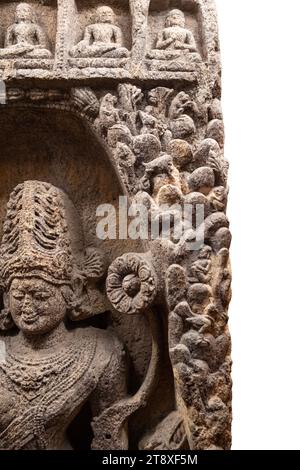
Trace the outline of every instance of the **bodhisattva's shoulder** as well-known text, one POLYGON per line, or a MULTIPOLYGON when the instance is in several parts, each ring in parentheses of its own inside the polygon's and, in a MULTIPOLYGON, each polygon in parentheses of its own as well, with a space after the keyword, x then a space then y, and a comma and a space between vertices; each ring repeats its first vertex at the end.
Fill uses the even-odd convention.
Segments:
POLYGON ((93 334, 95 335, 97 342, 117 350, 121 351, 123 350, 123 346, 120 340, 112 329, 110 328, 106 330, 91 327, 91 330, 93 330, 93 334))
POLYGON ((101 28, 101 24, 99 23, 92 23, 94 24, 87 25, 86 28, 88 30, 93 30, 101 28))
POLYGON ((111 25, 111 26, 115 32, 122 32, 121 28, 119 26, 115 25, 111 25))
POLYGON ((91 327, 76 331, 82 339, 83 343, 88 342, 89 344, 94 343, 96 350, 96 356, 100 358, 101 357, 112 362, 122 362, 125 354, 124 347, 121 342, 112 329, 105 330, 91 327))
POLYGON ((6 346, 6 339, 5 335, 1 334, 0 335, 0 363, 2 358, 3 361, 3 355, 5 354, 6 346))

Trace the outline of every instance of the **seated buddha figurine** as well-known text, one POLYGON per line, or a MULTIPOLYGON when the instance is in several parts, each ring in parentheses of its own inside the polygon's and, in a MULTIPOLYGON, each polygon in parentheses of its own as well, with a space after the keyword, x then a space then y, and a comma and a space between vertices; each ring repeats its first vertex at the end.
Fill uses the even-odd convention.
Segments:
POLYGON ((97 14, 98 22, 94 24, 89 25, 85 28, 84 39, 71 49, 70 54, 73 57, 83 57, 87 58, 92 57, 117 58, 123 58, 128 57, 129 52, 123 45, 123 38, 121 29, 115 25, 115 15, 113 10, 107 6, 102 6, 97 8, 97 14))
POLYGON ((173 57, 178 57, 184 54, 193 53, 197 52, 196 43, 192 32, 185 28, 185 15, 180 9, 174 9, 169 12, 166 18, 165 27, 158 35, 154 49, 148 53, 148 57, 154 59, 169 59, 173 57))
POLYGON ((52 54, 46 47, 46 37, 41 27, 36 22, 34 16, 34 12, 31 6, 26 3, 21 3, 17 5, 15 15, 15 22, 7 29, 4 49, 0 49, 0 58, 20 57, 27 58, 50 58, 52 54))
MULTIPOLYGON (((75 208, 64 193, 50 184, 36 181, 27 181, 15 188, 10 197, 0 250, 0 281, 4 307, 0 314, 0 326, 4 333, 0 337, 5 346, 0 363, 0 450, 73 449, 68 429, 76 416, 82 417, 82 406, 89 403, 92 417, 101 422, 101 415, 126 396, 125 373, 123 347, 112 331, 89 327, 70 328, 67 318, 74 320, 84 298, 80 283, 86 284, 88 275, 86 271, 87 261, 82 246, 81 232, 76 223, 75 208)), ((99 425, 104 431, 107 441, 101 437, 97 447, 108 448, 113 432, 104 425, 99 425)), ((127 449, 127 436, 125 428, 124 432, 113 446, 120 449, 127 449)), ((91 448, 97 439, 95 428, 91 448)))

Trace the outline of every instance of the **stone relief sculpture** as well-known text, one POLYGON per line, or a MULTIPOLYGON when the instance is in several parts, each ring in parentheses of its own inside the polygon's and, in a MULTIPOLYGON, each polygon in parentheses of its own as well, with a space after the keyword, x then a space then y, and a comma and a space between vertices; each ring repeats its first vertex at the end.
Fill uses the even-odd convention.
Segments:
POLYGON ((175 9, 169 12, 165 21, 165 27, 162 31, 158 33, 155 48, 148 54, 150 58, 168 60, 177 57, 183 53, 187 54, 197 52, 197 46, 192 32, 185 28, 185 15, 181 10, 175 9))
MULTIPOLYGON (((231 236, 226 212, 228 193, 228 163, 224 156, 224 129, 221 106, 219 46, 213 0, 195 0, 194 7, 201 10, 202 26, 201 41, 196 41, 182 10, 170 10, 163 31, 155 29, 156 45, 146 43, 150 0, 130 0, 132 19, 132 55, 125 49, 111 8, 99 7, 99 23, 87 26, 84 39, 71 49, 70 26, 74 14, 66 3, 58 5, 58 35, 59 67, 49 72, 14 68, 14 60, 7 62, 7 103, 0 110, 0 120, 16 112, 18 129, 29 125, 35 115, 35 143, 47 127, 57 140, 54 151, 48 142, 38 154, 39 167, 27 166, 25 182, 13 189, 11 176, 4 185, 3 194, 10 195, 6 215, 0 198, 0 213, 4 219, 3 236, 0 251, 0 283, 3 307, 0 317, 1 337, 6 349, 5 360, 0 362, 0 390, 4 398, 0 405, 0 449, 77 449, 70 438, 74 418, 86 416, 91 434, 87 447, 95 449, 196 450, 228 450, 231 444, 231 378, 230 337, 227 325, 231 278, 229 254, 231 236), (96 207, 103 188, 105 203, 116 202, 119 194, 126 195, 133 206, 144 205, 148 221, 157 223, 158 234, 141 242, 120 240, 107 246, 96 237, 96 207), (121 69, 93 65, 97 58, 133 60, 121 69), (170 238, 163 237, 161 226, 165 217, 170 217, 170 238), (90 59, 87 66, 69 68, 69 61, 80 62, 77 58, 90 59), (186 221, 181 210, 187 203, 193 217, 186 221), (203 209, 203 218, 198 226, 195 218, 198 205, 203 209), (203 242, 195 249, 190 248, 201 232, 203 242), (37 87, 32 88, 32 76, 40 77, 37 87), (98 172, 103 176, 102 185, 92 176, 98 172), (66 148, 58 139, 65 134, 66 148), (67 152, 72 143, 74 155, 67 152), (86 178, 89 165, 93 168, 86 178), (112 171, 113 183, 108 179, 112 171)), ((23 159, 17 164, 7 149, 7 135, 3 140, 4 170, 15 165, 18 178, 23 174, 23 159)), ((81 430, 77 430, 78 441, 86 439, 81 430)))
POLYGON ((92 25, 88 25, 85 29, 83 40, 71 49, 70 54, 73 57, 96 57, 119 58, 128 57, 129 53, 127 49, 123 45, 123 38, 121 29, 115 24, 115 15, 112 9, 107 6, 103 6, 97 8, 97 16, 98 22, 92 25))
POLYGON ((20 57, 29 58, 50 58, 52 55, 50 51, 46 48, 46 37, 44 31, 36 22, 33 8, 28 3, 21 3, 17 5, 15 13, 15 23, 9 27, 6 33, 5 44, 5 48, 0 50, 0 58, 20 57))
MULTIPOLYGON (((79 229, 68 224, 64 201, 69 202, 63 193, 49 184, 33 181, 27 181, 12 192, 8 206, 1 249, 1 282, 3 287, 5 308, 1 313, 1 327, 5 330, 13 326, 17 327, 18 333, 5 339, 7 360, 0 367, 1 408, 0 417, 0 449, 66 449, 70 447, 65 434, 66 428, 86 399, 90 399, 95 417, 113 401, 122 399, 126 394, 124 355, 121 344, 112 333, 94 329, 68 331, 65 325, 66 316, 77 317, 84 301, 84 293, 74 289, 75 281, 83 280, 88 274, 78 258, 81 254, 75 251, 80 247, 72 246, 70 231, 79 229), (107 391, 107 379, 113 390, 113 395, 107 391)), ((94 261, 94 267, 101 271, 101 266, 94 261)))

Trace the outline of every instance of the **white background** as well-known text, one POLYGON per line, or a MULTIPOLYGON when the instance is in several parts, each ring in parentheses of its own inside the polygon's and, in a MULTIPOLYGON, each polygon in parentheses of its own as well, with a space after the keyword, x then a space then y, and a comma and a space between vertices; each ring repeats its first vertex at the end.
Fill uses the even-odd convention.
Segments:
POLYGON ((230 195, 228 211, 233 235, 232 252, 233 282, 233 297, 230 309, 230 325, 233 341, 233 449, 300 449, 300 310, 299 306, 300 284, 300 186, 299 181, 300 159, 299 145, 300 133, 300 0, 216 0, 218 13, 223 67, 223 106, 226 134, 226 156, 230 162, 230 195))

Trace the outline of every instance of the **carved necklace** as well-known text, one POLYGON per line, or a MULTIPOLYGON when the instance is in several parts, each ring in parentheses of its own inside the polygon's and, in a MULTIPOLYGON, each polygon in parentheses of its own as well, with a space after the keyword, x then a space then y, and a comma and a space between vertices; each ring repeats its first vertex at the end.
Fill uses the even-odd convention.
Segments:
POLYGON ((29 357, 14 353, 11 348, 7 347, 6 361, 0 365, 0 367, 9 379, 12 384, 14 389, 18 395, 24 396, 30 401, 43 393, 45 388, 49 389, 53 383, 58 380, 62 380, 75 368, 80 364, 79 358, 82 353, 82 348, 78 347, 75 341, 62 350, 46 357, 42 357, 35 359, 29 357))
POLYGON ((49 357, 33 360, 14 355, 10 350, 7 355, 7 362, 0 367, 14 386, 18 394, 30 401, 37 398, 30 406, 25 406, 18 416, 0 435, 1 449, 20 449, 24 447, 34 436, 39 449, 46 449, 48 440, 46 428, 48 416, 55 416, 59 413, 64 403, 68 403, 67 397, 70 390, 72 390, 76 383, 81 383, 82 393, 74 397, 72 404, 76 407, 76 400, 82 401, 93 389, 95 385, 95 380, 89 380, 82 382, 82 379, 92 364, 95 356, 97 343, 96 336, 84 332, 79 339, 75 333, 71 346, 63 352, 54 354, 49 357), (40 371, 46 382, 42 384, 39 375, 40 371), (25 369, 20 370, 21 366, 25 369))

